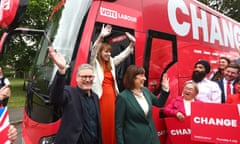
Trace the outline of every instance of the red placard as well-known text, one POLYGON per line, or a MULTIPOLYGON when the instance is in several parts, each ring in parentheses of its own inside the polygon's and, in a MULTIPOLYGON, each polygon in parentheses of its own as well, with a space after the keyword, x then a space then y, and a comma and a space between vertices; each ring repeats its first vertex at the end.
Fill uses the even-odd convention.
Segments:
POLYGON ((240 143, 240 133, 239 135, 240 129, 240 119, 239 115, 238 106, 237 105, 223 104, 198 103, 197 103, 192 103, 192 109, 191 126, 192 132, 191 139, 197 141, 208 142, 225 144, 236 144, 240 143))
POLYGON ((167 132, 165 123, 164 119, 159 119, 159 121, 156 127, 158 136, 160 141, 160 143, 165 143, 166 141, 167 136, 167 132))
POLYGON ((153 120, 154 120, 155 126, 159 140, 161 144, 164 144, 166 140, 167 136, 167 132, 166 128, 165 121, 164 119, 159 117, 159 114, 160 108, 158 108, 154 106, 153 106, 152 110, 153 120))
POLYGON ((184 121, 180 121, 176 118, 174 117, 172 118, 165 118, 166 128, 167 126, 168 135, 172 143, 173 144, 177 144, 182 143, 187 144, 191 144, 191 133, 190 122, 191 118, 189 117, 185 117, 184 121))

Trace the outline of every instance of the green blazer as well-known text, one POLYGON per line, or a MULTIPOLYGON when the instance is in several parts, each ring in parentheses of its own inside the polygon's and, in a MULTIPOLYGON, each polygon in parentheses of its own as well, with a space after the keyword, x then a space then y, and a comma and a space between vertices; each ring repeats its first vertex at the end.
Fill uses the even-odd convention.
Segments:
POLYGON ((154 95, 146 88, 144 87, 142 91, 148 103, 149 107, 149 111, 147 116, 146 117, 141 107, 138 103, 134 95, 131 91, 126 89, 120 93, 117 97, 116 106, 115 116, 115 120, 116 138, 117 144, 160 144, 154 124, 152 116, 152 105, 160 107, 163 107, 166 101, 169 94, 169 92, 166 92, 162 91, 161 96, 158 98, 154 95))

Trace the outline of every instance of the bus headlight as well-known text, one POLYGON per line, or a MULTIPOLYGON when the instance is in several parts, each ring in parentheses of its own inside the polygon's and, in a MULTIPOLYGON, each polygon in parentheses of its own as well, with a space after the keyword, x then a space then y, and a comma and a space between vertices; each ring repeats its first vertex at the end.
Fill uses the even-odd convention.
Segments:
POLYGON ((39 144, 54 144, 54 142, 55 136, 48 136, 50 137, 45 137, 41 138, 39 144))

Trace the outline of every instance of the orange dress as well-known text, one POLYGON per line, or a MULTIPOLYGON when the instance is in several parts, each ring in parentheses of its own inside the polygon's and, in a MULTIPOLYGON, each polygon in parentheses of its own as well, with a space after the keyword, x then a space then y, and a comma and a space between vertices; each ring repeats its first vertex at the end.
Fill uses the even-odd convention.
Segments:
POLYGON ((114 84, 114 80, 111 71, 104 70, 104 78, 102 86, 103 90, 103 93, 100 99, 100 106, 101 122, 102 136, 103 144, 116 144, 115 129, 115 102, 116 98, 114 84))

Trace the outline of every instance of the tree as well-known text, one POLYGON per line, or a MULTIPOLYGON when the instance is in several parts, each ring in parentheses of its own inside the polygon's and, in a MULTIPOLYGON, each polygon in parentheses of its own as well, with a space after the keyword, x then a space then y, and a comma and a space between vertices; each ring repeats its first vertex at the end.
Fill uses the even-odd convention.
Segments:
POLYGON ((240 22, 240 0, 197 0, 203 3, 217 11, 218 11, 223 14, 236 20, 236 21, 240 22))
POLYGON ((45 28, 50 14, 55 3, 61 0, 29 0, 29 5, 27 9, 26 14, 22 22, 21 26, 26 27, 28 27, 38 29, 43 29, 45 28))
MULTIPOLYGON (((9 41, 8 46, 5 54, 0 57, 0 64, 4 66, 9 66, 7 67, 11 69, 17 73, 21 73, 21 76, 25 76, 24 72, 25 73, 29 71, 33 62, 33 60, 36 54, 38 46, 38 42, 40 41, 40 37, 39 36, 17 35, 13 35, 10 42, 9 41), (31 43, 31 45, 28 44, 31 43)), ((29 0, 28 7, 27 6, 26 12, 23 19, 20 24, 19 27, 38 29, 45 29, 46 25, 47 25, 48 19, 55 4, 55 3, 59 1, 60 0, 29 0)))

